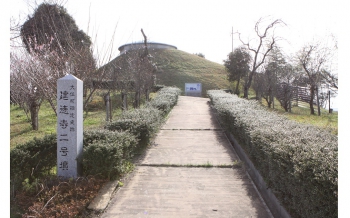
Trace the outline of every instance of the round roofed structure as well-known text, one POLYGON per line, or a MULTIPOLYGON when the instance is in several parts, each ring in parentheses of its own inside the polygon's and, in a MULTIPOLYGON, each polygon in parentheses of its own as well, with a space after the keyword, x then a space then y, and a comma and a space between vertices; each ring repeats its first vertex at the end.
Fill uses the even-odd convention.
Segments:
MULTIPOLYGON (((137 43, 133 43, 125 44, 119 47, 118 50, 119 50, 121 54, 129 50, 133 50, 142 48, 144 47, 144 43, 143 42, 139 42, 137 43)), ((147 44, 148 49, 177 49, 177 47, 172 45, 162 43, 150 42, 147 44)))

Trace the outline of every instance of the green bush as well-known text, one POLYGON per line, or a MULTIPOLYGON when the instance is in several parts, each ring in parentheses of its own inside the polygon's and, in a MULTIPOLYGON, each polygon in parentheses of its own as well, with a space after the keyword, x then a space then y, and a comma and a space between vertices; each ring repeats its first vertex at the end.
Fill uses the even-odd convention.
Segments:
POLYGON ((146 145, 149 141, 152 134, 156 132, 157 129, 160 125, 162 120, 161 113, 157 109, 151 108, 141 108, 143 109, 138 109, 131 111, 124 112, 118 120, 110 122, 106 124, 105 128, 111 131, 128 131, 137 137, 141 145, 146 145))
POLYGON ((57 165, 57 142, 55 133, 44 137, 40 139, 35 138, 28 142, 17 146, 11 150, 10 155, 10 176, 11 182, 15 189, 19 188, 24 180, 27 179, 30 184, 35 179, 39 179, 47 175, 52 173, 52 169, 57 165))
POLYGON ((181 91, 179 88, 173 87, 166 87, 157 92, 157 96, 149 103, 149 106, 153 107, 161 111, 163 115, 163 116, 170 112, 171 108, 176 105, 178 98, 179 94, 180 96, 181 91))
POLYGON ((268 186, 272 189, 276 196, 289 212, 292 217, 337 217, 338 190, 338 184, 337 180, 338 174, 338 154, 337 137, 329 132, 310 125, 304 125, 288 119, 275 113, 267 111, 256 101, 242 99, 230 94, 217 90, 212 90, 207 92, 214 107, 218 110, 219 117, 226 129, 234 135, 263 177, 268 186))
POLYGON ((115 179, 119 175, 127 171, 128 165, 132 157, 138 141, 135 136, 127 132, 114 132, 106 130, 93 130, 84 132, 84 140, 83 163, 84 175, 99 175, 103 178, 115 179))
MULTIPOLYGON (((124 172, 138 145, 145 145, 149 143, 150 138, 157 130, 161 125, 163 116, 176 104, 178 96, 180 92, 179 88, 165 87, 160 90, 155 100, 156 102, 147 104, 145 108, 124 112, 117 121, 107 124, 105 130, 98 130, 84 131, 84 143, 83 162, 84 174, 99 174, 105 178, 113 178, 119 174, 124 172)), ((21 145, 16 146, 10 153, 10 168, 11 188, 17 189, 21 187, 23 182, 29 187, 35 179, 40 179, 50 174, 56 174, 52 171, 57 165, 57 138, 55 134, 48 135, 41 139, 34 138, 33 140, 21 145)))
POLYGON ((113 142, 117 142, 122 146, 123 150, 123 158, 128 159, 132 158, 133 157, 133 153, 137 146, 138 141, 135 136, 127 131, 110 131, 103 129, 99 129, 97 130, 90 130, 84 131, 84 139, 83 143, 84 145, 84 149, 88 147, 96 142, 102 141, 113 142))
POLYGON ((158 84, 156 86, 155 84, 152 88, 152 91, 155 92, 157 92, 161 89, 167 86, 159 84, 158 84))
POLYGON ((144 146, 148 144, 152 135, 155 133, 162 123, 164 117, 171 109, 177 103, 178 97, 181 92, 180 88, 172 87, 164 87, 157 92, 157 96, 148 103, 146 104, 144 108, 124 112, 118 120, 110 122, 105 125, 105 128, 111 131, 129 131, 137 137, 140 141, 140 145, 144 146))

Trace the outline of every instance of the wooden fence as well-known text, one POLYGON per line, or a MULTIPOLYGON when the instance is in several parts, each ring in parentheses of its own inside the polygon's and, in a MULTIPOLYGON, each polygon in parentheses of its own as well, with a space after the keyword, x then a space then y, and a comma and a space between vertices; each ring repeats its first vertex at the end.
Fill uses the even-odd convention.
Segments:
MULTIPOLYGON (((281 83, 277 86, 276 93, 276 97, 280 99, 290 99, 291 102, 293 106, 299 106, 299 104, 305 104, 305 103, 309 104, 311 98, 310 93, 310 89, 307 87, 293 86, 287 83, 281 83)), ((315 96, 312 104, 317 105, 317 101, 315 96)))

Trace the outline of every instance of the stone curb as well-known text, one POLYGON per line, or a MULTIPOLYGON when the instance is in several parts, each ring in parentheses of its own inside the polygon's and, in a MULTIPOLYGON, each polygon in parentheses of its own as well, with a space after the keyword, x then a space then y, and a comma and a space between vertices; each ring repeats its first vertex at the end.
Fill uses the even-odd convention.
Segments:
MULTIPOLYGON (((241 161, 243 161, 245 165, 246 170, 248 174, 251 178, 258 190, 258 193, 260 193, 262 197, 267 205, 266 205, 274 216, 276 217, 287 218, 291 218, 291 216, 290 215, 279 201, 272 191, 268 188, 263 178, 250 160, 248 156, 245 153, 245 152, 235 139, 233 135, 227 131, 224 131, 226 136, 231 143, 232 147, 232 148, 236 153, 241 161)), ((221 127, 221 123, 219 118, 218 120, 217 112, 215 108, 211 107, 216 113, 214 113, 214 115, 216 119, 219 123, 221 127)))
POLYGON ((240 159, 245 163, 246 169, 248 173, 256 185, 260 193, 263 197, 266 203, 271 211, 274 215, 275 217, 288 218, 292 218, 289 214, 273 193, 267 186, 263 178, 243 150, 236 140, 234 138, 232 134, 226 132, 227 135, 232 144, 233 147, 237 153, 240 159))
POLYGON ((108 205, 112 195, 116 188, 118 188, 119 184, 119 181, 117 180, 113 181, 111 181, 105 184, 99 191, 97 195, 90 204, 89 203, 88 209, 96 211, 103 211, 108 205))

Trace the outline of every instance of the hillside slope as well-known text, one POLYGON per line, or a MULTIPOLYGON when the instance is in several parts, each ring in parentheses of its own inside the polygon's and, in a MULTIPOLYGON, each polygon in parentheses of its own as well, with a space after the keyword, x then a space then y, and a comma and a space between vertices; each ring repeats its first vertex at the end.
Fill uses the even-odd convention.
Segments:
POLYGON ((225 89, 229 87, 229 83, 226 76, 225 66, 210 61, 200 57, 183 51, 170 49, 158 49, 149 52, 153 56, 153 60, 156 64, 158 68, 156 75, 157 79, 157 83, 169 86, 175 85, 184 91, 185 83, 202 83, 202 95, 205 96, 206 94, 206 90, 215 89, 225 89))
MULTIPOLYGON (((152 60, 156 65, 158 70, 156 71, 157 84, 169 86, 176 86, 182 90, 184 95, 185 83, 202 83, 202 97, 206 96, 206 91, 213 89, 226 89, 229 87, 229 83, 226 77, 226 72, 224 66, 210 61, 195 55, 183 51, 172 49, 153 49, 148 51, 152 55, 152 60)), ((105 67, 120 66, 118 62, 121 56, 119 56, 101 68, 100 69, 105 67)))

